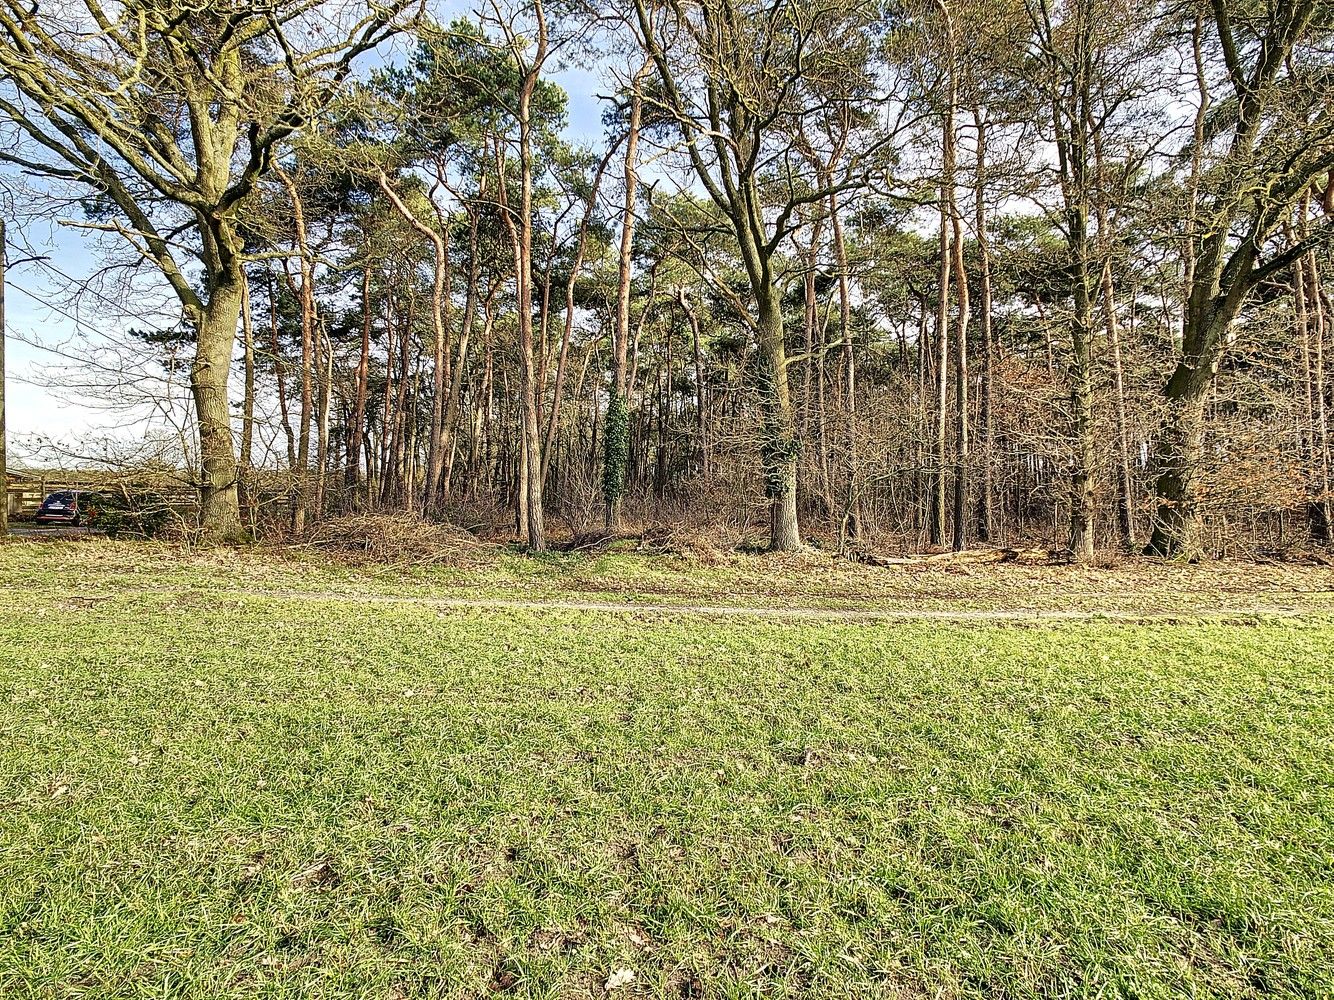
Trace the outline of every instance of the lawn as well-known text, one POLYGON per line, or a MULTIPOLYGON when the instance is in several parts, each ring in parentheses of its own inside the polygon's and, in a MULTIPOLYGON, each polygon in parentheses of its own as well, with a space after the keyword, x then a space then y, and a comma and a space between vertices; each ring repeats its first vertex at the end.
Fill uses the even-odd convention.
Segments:
MULTIPOLYGON (((1334 618, 1328 617, 1329 571, 1275 577, 1224 568, 1218 579, 1261 581, 1227 593, 1248 613, 1232 620, 1011 622, 785 620, 662 610, 431 606, 421 596, 464 592, 471 573, 477 595, 595 593, 620 601, 725 599, 818 606, 830 599, 819 573, 762 561, 656 571, 647 563, 495 560, 469 570, 362 570, 255 555, 194 555, 119 545, 14 543, 0 549, 0 995, 7 997, 790 997, 1330 997, 1334 988, 1334 618)), ((859 601, 909 594, 917 607, 961 607, 1006 590, 984 574, 930 577, 857 570, 859 601)), ((1010 569, 1009 606, 1097 604, 1095 573, 1022 584, 1046 571, 1010 569)), ((1164 567, 1152 603, 1170 606, 1175 568, 1164 567)), ((1108 600, 1138 607, 1111 575, 1108 600)), ((1182 606, 1221 607, 1195 587, 1182 606)))

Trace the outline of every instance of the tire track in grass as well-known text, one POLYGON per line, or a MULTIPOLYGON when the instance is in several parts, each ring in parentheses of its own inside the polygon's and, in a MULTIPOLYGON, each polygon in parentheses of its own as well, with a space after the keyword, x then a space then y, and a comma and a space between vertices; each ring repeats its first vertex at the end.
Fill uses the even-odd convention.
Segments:
MULTIPOLYGON (((1263 606, 1220 607, 1208 611, 1035 609, 847 608, 726 604, 690 602, 678 604, 629 600, 609 601, 552 598, 458 597, 244 588, 134 587, 99 593, 85 593, 65 598, 71 604, 93 604, 112 599, 137 596, 185 596, 215 599, 231 597, 334 603, 413 605, 438 609, 555 611, 596 613, 714 617, 843 622, 933 621, 967 623, 1028 623, 1100 621, 1159 623, 1231 622, 1242 624, 1268 620, 1334 617, 1334 612, 1322 609, 1263 606)), ((23 588, 0 587, 0 592, 8 596, 29 593, 23 588)))

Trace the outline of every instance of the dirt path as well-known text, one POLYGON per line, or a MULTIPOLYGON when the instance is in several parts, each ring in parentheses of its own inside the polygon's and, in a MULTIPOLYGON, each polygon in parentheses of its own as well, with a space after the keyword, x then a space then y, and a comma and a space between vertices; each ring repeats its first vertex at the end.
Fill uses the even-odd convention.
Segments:
MULTIPOLYGON (((182 596, 215 598, 263 598, 296 602, 409 605, 445 610, 488 610, 565 611, 627 615, 730 617, 841 622, 943 621, 948 622, 1040 622, 1095 621, 1151 622, 1250 621, 1258 619, 1287 619, 1334 615, 1332 610, 1254 605, 1178 611, 1118 609, 1099 610, 1043 609, 929 609, 900 607, 870 608, 784 607, 686 602, 681 604, 556 598, 447 597, 251 588, 138 587, 66 597, 67 602, 88 606, 127 595, 182 596)), ((18 588, 0 586, 0 593, 15 594, 24 593, 18 588)))

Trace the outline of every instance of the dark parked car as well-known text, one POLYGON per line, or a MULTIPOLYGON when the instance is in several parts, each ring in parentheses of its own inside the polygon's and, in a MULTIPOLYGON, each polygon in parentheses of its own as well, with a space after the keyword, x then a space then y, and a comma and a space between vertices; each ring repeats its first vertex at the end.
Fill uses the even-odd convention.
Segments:
POLYGON ((36 523, 40 525, 57 523, 68 524, 76 526, 87 522, 92 516, 91 510, 96 495, 86 491, 61 490, 51 493, 44 500, 35 517, 36 523))

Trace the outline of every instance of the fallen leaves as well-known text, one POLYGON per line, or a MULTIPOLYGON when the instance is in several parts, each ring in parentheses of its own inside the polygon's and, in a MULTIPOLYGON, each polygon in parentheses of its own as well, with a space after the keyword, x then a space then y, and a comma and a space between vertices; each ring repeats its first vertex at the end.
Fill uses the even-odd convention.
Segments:
POLYGON ((629 985, 634 982, 636 977, 634 971, 628 968, 622 968, 611 973, 605 984, 605 989, 609 992, 629 985))

